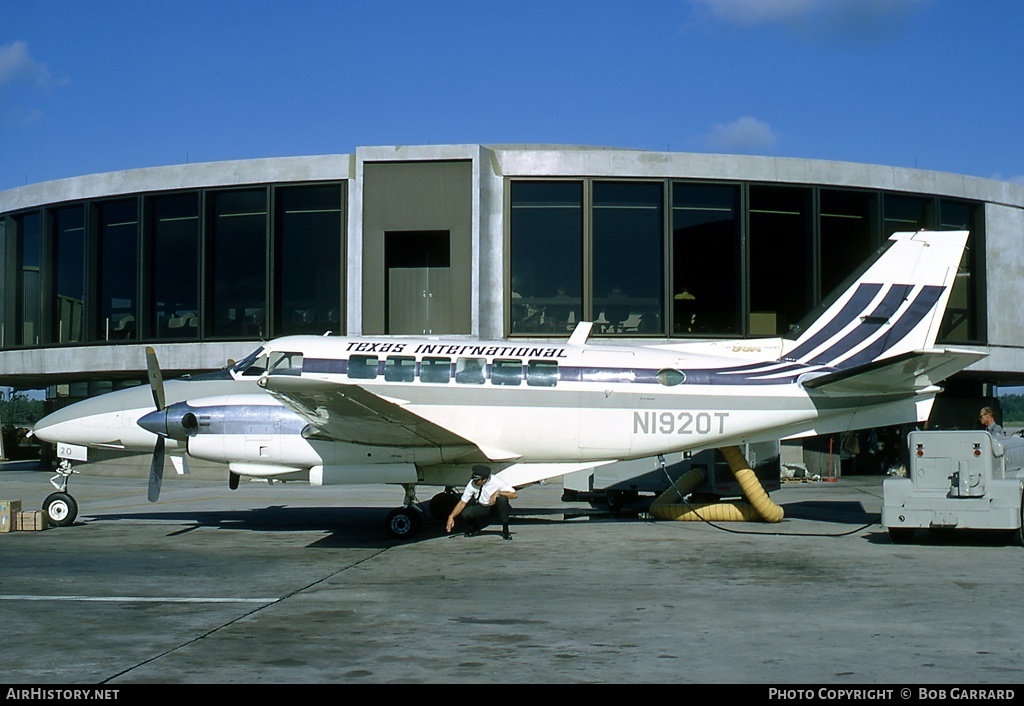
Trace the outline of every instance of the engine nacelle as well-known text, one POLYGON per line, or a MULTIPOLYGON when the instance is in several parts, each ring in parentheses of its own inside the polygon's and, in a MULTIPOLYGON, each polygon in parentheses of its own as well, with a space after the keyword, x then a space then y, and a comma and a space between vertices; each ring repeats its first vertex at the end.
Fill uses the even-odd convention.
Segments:
POLYGON ((184 441, 197 434, 199 426, 196 410, 189 406, 187 402, 181 402, 169 406, 162 410, 157 410, 146 415, 139 419, 138 424, 143 428, 155 434, 180 441, 184 441))

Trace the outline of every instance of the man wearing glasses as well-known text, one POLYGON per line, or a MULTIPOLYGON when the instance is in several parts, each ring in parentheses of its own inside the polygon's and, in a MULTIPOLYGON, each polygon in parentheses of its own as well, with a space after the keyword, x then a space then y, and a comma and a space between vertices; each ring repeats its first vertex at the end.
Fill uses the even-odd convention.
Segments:
POLYGON ((980 410, 979 417, 979 421, 992 436, 1005 436, 1005 433, 1002 427, 995 422, 994 413, 993 409, 990 407, 984 407, 980 410))

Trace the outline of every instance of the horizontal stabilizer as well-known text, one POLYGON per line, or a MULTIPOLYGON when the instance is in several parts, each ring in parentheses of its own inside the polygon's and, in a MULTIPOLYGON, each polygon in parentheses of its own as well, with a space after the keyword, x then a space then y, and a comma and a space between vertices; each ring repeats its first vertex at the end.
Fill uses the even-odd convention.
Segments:
POLYGON ((801 382, 805 388, 828 395, 863 395, 867 394, 904 396, 918 393, 941 382, 947 378, 986 356, 985 352, 954 348, 911 351, 897 356, 834 372, 816 376, 809 376, 801 382))

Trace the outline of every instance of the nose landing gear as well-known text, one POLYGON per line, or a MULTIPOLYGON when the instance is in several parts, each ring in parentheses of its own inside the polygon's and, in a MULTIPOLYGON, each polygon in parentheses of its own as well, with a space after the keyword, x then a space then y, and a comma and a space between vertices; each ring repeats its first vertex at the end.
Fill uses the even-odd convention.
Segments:
POLYGON ((57 474, 49 481, 58 491, 49 495, 44 501, 42 507, 48 518, 50 525, 63 527, 72 525, 77 517, 78 509, 77 503, 68 492, 68 484, 70 476, 78 472, 72 469, 70 460, 62 459, 57 469, 57 474))

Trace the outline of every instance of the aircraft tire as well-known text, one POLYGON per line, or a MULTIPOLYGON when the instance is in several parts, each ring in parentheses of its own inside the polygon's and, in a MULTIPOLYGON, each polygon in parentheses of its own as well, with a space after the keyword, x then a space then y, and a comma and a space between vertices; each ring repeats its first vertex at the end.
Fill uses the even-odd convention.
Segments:
POLYGON ((429 502, 429 509, 432 517, 438 521, 444 523, 462 497, 458 493, 445 491, 436 494, 429 502))
POLYGON ((50 495, 44 500, 42 508, 46 514, 51 525, 61 527, 70 526, 76 520, 78 509, 77 503, 71 495, 63 492, 55 492, 50 495))
POLYGON ((609 509, 613 511, 618 511, 622 509, 625 503, 625 495, 622 491, 614 490, 606 490, 606 502, 609 509))
POLYGON ((422 524, 421 512, 416 509, 407 507, 400 507, 390 512, 386 519, 386 528, 389 535, 396 539, 410 539, 416 535, 420 531, 422 524))

